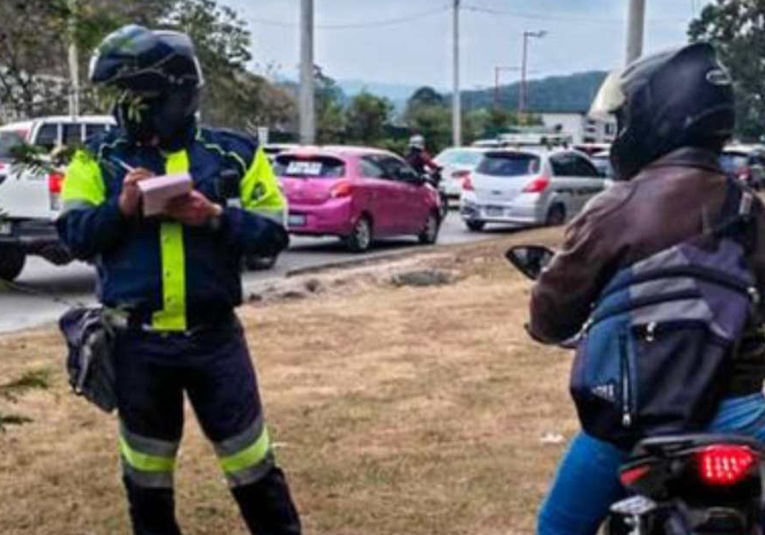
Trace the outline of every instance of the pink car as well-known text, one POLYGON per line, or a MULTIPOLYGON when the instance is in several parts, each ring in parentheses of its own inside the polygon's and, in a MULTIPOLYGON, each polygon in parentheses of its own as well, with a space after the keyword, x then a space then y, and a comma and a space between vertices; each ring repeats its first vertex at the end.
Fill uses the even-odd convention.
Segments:
POLYGON ((349 249, 355 252, 367 251, 375 238, 409 235, 416 236, 423 245, 436 243, 440 226, 438 193, 401 158, 389 152, 368 148, 346 147, 305 147, 278 155, 274 162, 274 170, 280 180, 289 204, 288 228, 291 234, 311 236, 337 236, 343 239, 349 249))

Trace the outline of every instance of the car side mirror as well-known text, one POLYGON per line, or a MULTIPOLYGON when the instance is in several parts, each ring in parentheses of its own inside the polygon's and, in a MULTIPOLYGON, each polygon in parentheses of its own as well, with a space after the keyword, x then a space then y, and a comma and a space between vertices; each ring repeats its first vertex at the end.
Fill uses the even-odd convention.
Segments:
POLYGON ((525 276, 532 280, 536 280, 554 256, 554 252, 549 248, 542 246, 519 246, 513 247, 507 251, 505 256, 508 261, 525 276))

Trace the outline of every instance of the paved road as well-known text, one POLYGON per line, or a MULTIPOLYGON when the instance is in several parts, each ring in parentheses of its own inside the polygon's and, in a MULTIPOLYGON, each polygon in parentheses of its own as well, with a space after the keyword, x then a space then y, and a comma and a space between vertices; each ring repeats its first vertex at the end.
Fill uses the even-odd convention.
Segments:
MULTIPOLYGON (((35 291, 56 294, 70 301, 92 302, 95 283, 93 269, 86 264, 75 263, 62 267, 55 267, 41 259, 33 257, 28 260, 26 267, 17 282, 35 291)), ((346 252, 338 240, 324 239, 294 238, 290 250, 281 256, 274 270, 259 272, 250 272, 244 275, 245 286, 270 278, 281 277, 292 270, 358 259, 359 255, 346 252)), ((27 295, 11 290, 0 292, 0 333, 31 327, 55 321, 66 307, 43 298, 27 295)), ((452 212, 444 223, 439 240, 440 244, 452 244, 482 240, 510 230, 499 229, 485 233, 471 233, 465 229, 456 213, 452 212)), ((413 239, 401 239, 387 241, 378 245, 366 256, 382 255, 392 252, 420 248, 413 239)))

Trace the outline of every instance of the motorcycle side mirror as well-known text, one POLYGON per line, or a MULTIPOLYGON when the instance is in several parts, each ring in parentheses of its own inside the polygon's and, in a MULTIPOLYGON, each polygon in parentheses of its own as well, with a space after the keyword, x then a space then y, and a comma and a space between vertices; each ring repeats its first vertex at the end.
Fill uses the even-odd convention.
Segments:
POLYGON ((550 262, 554 255, 552 250, 543 246, 533 246, 519 246, 513 247, 507 251, 505 257, 512 265, 528 278, 534 280, 538 278, 545 266, 550 262))

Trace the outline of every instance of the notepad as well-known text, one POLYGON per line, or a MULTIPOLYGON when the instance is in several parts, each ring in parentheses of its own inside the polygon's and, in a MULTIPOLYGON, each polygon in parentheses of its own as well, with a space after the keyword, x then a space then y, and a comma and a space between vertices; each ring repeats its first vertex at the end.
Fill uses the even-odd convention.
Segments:
POLYGON ((144 216, 154 216, 162 213, 170 200, 189 193, 193 188, 193 183, 189 174, 182 174, 164 175, 143 180, 138 182, 138 186, 142 193, 143 207, 143 212, 144 216))

